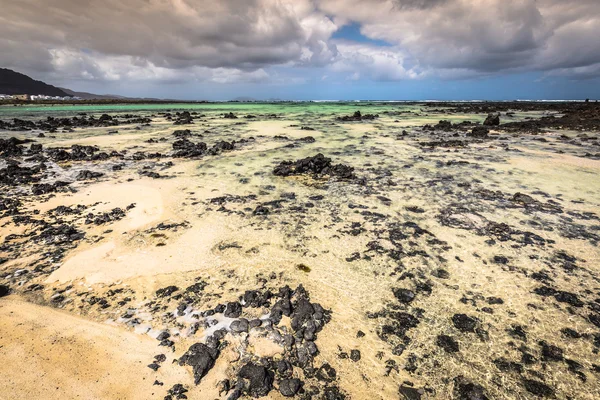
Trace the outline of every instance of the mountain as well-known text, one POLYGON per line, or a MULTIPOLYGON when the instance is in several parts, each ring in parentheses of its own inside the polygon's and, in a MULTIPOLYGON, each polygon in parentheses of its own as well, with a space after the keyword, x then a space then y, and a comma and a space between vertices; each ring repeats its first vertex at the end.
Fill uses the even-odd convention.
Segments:
POLYGON ((78 97, 85 100, 93 100, 100 99, 104 100, 117 99, 128 99, 127 97, 115 95, 99 95, 91 93, 85 92, 78 92, 65 88, 59 88, 70 96, 78 97))
POLYGON ((0 94, 11 95, 25 94, 32 95, 36 95, 59 96, 63 97, 70 96, 66 92, 54 86, 33 79, 25 75, 9 69, 0 68, 0 94))

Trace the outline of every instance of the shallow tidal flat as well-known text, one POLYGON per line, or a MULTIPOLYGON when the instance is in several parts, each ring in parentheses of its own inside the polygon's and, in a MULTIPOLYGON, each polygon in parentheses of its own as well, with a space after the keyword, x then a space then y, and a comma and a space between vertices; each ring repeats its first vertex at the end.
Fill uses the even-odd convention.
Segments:
POLYGON ((308 103, 300 104, 233 104, 0 107, 0 398, 165 399, 233 399, 254 397, 316 399, 600 399, 600 177, 599 107, 594 104, 501 103, 497 104, 308 103))

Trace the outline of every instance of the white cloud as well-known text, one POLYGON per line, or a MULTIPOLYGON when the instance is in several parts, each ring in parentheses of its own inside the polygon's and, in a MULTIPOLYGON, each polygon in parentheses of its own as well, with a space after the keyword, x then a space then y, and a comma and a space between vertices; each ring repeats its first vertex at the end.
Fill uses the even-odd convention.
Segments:
POLYGON ((423 72, 416 67, 409 69, 405 69, 405 57, 400 49, 389 47, 381 47, 359 43, 345 42, 338 42, 339 56, 331 65, 332 70, 339 73, 346 73, 351 75, 355 81, 360 77, 368 77, 371 79, 379 81, 388 81, 408 79, 418 79, 423 72))
POLYGON ((473 76, 508 71, 550 70, 556 68, 583 67, 600 61, 600 42, 596 39, 600 26, 600 3, 596 0, 579 0, 575 3, 556 0, 375 0, 368 1, 352 0, 322 0, 318 3, 323 12, 361 24, 361 33, 370 38, 382 40, 392 44, 402 53, 411 55, 421 67, 443 76, 449 76, 448 71, 470 72, 473 76))

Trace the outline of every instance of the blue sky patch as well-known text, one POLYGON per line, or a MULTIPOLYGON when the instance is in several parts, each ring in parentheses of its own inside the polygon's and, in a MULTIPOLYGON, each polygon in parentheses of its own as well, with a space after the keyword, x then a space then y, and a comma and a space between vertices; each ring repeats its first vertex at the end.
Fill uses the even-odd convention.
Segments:
POLYGON ((361 43, 365 43, 383 47, 388 47, 392 45, 387 42, 382 40, 372 39, 365 36, 360 32, 360 24, 356 23, 350 23, 352 24, 345 25, 339 29, 332 35, 332 39, 340 39, 352 41, 361 43))

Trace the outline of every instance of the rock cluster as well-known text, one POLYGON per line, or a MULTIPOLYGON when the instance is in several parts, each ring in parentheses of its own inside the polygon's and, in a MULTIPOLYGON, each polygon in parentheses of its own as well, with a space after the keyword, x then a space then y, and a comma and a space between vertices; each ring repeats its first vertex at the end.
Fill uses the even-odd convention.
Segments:
POLYGON ((180 158, 192 158, 201 157, 205 155, 217 155, 223 152, 235 150, 235 141, 230 142, 224 141, 219 141, 209 148, 206 143, 202 142, 195 143, 186 138, 174 141, 173 146, 174 151, 173 156, 180 158))
MULTIPOLYGON (((313 390, 321 390, 325 393, 336 394, 340 400, 343 396, 335 384, 337 373, 327 362, 317 368, 312 364, 319 351, 316 343, 317 335, 331 319, 330 313, 318 304, 311 302, 307 291, 301 285, 294 290, 287 286, 282 287, 276 292, 269 290, 247 290, 239 300, 218 305, 210 310, 203 311, 200 315, 209 321, 218 314, 235 319, 228 328, 218 329, 203 342, 193 344, 177 361, 180 366, 192 366, 195 381, 197 385, 214 366, 222 351, 228 344, 225 339, 227 334, 238 336, 253 331, 257 334, 271 339, 283 347, 284 353, 277 359, 266 357, 258 357, 251 353, 243 353, 241 359, 233 365, 234 376, 220 384, 221 390, 227 394, 229 399, 234 400, 243 396, 256 397, 266 396, 273 390, 277 389, 284 397, 291 397, 303 392, 305 383, 300 377, 314 381, 313 390), (268 308, 267 317, 250 320, 243 318, 247 309, 268 308), (291 331, 280 325, 284 317, 289 318, 291 331)), ((179 289, 175 286, 159 289, 155 295, 162 298, 178 295, 179 289)), ((169 341, 167 331, 157 337, 162 341, 169 341)), ((360 353, 355 351, 352 356, 355 361, 360 360, 360 353)), ((182 302, 182 311, 186 306, 182 302)))
POLYGON ((7 122, 0 120, 0 130, 22 131, 37 130, 42 130, 50 132, 56 132, 56 130, 61 128, 66 129, 97 127, 107 127, 132 124, 149 124, 152 120, 149 118, 126 114, 120 119, 107 114, 102 114, 99 118, 83 115, 70 118, 60 118, 48 117, 43 120, 34 121, 30 120, 24 120, 16 118, 12 122, 7 122))
POLYGON ((379 117, 377 114, 369 114, 361 115, 363 114, 359 111, 355 111, 353 115, 337 117, 338 122, 339 121, 348 122, 352 122, 368 120, 373 120, 379 117))
POLYGON ((277 176, 288 176, 306 174, 311 174, 316 177, 327 175, 333 177, 348 180, 356 178, 353 167, 342 164, 332 164, 332 160, 319 153, 317 155, 294 161, 284 161, 274 168, 273 174, 277 176))

